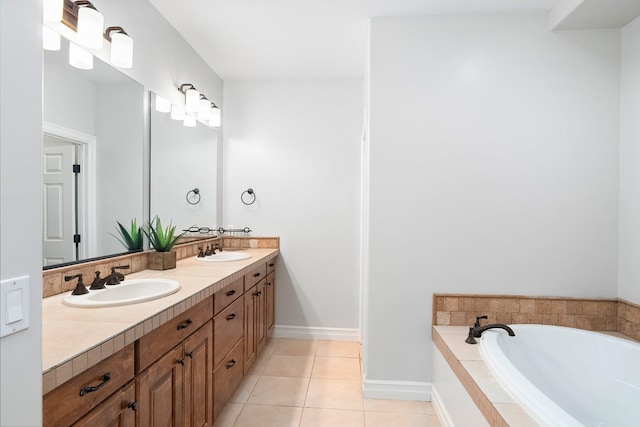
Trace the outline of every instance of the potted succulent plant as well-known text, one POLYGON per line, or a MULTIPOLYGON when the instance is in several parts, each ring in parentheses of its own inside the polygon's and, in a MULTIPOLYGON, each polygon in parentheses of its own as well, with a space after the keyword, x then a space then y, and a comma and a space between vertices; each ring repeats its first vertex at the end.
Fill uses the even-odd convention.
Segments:
POLYGON ((118 221, 116 229, 119 233, 120 237, 112 233, 109 233, 113 236, 121 243, 126 247, 128 251, 139 251, 143 249, 143 233, 142 228, 138 226, 135 218, 131 220, 130 231, 118 221))
POLYGON ((183 233, 176 235, 175 232, 176 227, 170 223, 167 227, 163 228, 160 218, 156 216, 152 221, 148 222, 146 226, 143 230, 144 234, 148 237, 150 244, 155 250, 155 252, 149 252, 148 261, 148 268, 156 270, 164 270, 176 267, 176 252, 171 250, 183 233))

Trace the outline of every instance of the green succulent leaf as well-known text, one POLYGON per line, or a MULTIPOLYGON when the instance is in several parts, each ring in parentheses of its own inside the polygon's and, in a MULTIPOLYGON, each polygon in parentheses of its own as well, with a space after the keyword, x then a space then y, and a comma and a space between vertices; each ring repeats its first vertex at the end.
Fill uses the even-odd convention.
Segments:
POLYGON ((117 220, 117 225, 116 230, 120 236, 110 233, 114 237, 130 251, 135 251, 143 249, 143 233, 141 227, 137 227, 137 223, 135 218, 131 220, 130 231, 117 220))
POLYGON ((156 216, 153 220, 147 223, 146 227, 142 229, 143 232, 148 238, 152 247, 158 252, 166 252, 170 251, 177 241, 185 233, 175 234, 176 226, 170 222, 169 225, 163 228, 160 218, 156 216))

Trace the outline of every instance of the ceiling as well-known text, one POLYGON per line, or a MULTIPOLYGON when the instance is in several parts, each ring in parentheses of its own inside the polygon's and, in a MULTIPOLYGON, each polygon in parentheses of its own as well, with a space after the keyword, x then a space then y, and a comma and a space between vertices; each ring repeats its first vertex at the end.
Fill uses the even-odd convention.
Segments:
MULTIPOLYGON (((597 2, 602 7, 604 0, 182 0, 149 0, 223 80, 259 79, 363 78, 368 39, 368 23, 370 17, 515 12, 548 11, 559 2, 597 2)), ((615 0, 636 3, 639 0, 615 0)))

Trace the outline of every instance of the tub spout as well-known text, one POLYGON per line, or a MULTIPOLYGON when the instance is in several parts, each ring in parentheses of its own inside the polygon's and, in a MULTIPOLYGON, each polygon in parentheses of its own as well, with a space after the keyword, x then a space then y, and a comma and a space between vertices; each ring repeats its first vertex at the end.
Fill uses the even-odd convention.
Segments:
POLYGON ((508 326, 503 324, 493 324, 482 326, 479 325, 479 319, 487 317, 479 317, 473 327, 469 327, 469 333, 467 339, 464 341, 469 344, 475 344, 477 343, 475 339, 481 337, 482 333, 489 329, 494 329, 498 328, 507 331, 509 336, 516 336, 512 329, 508 326))

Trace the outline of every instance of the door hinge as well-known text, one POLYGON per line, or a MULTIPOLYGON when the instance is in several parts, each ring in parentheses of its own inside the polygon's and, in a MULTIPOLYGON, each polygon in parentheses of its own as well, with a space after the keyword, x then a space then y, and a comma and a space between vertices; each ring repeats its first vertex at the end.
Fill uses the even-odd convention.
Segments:
POLYGON ((80 173, 80 164, 74 164, 73 167, 73 173, 77 174, 80 173))
POLYGON ((73 237, 73 242, 76 243, 80 243, 81 241, 81 235, 79 234, 75 234, 73 237))

